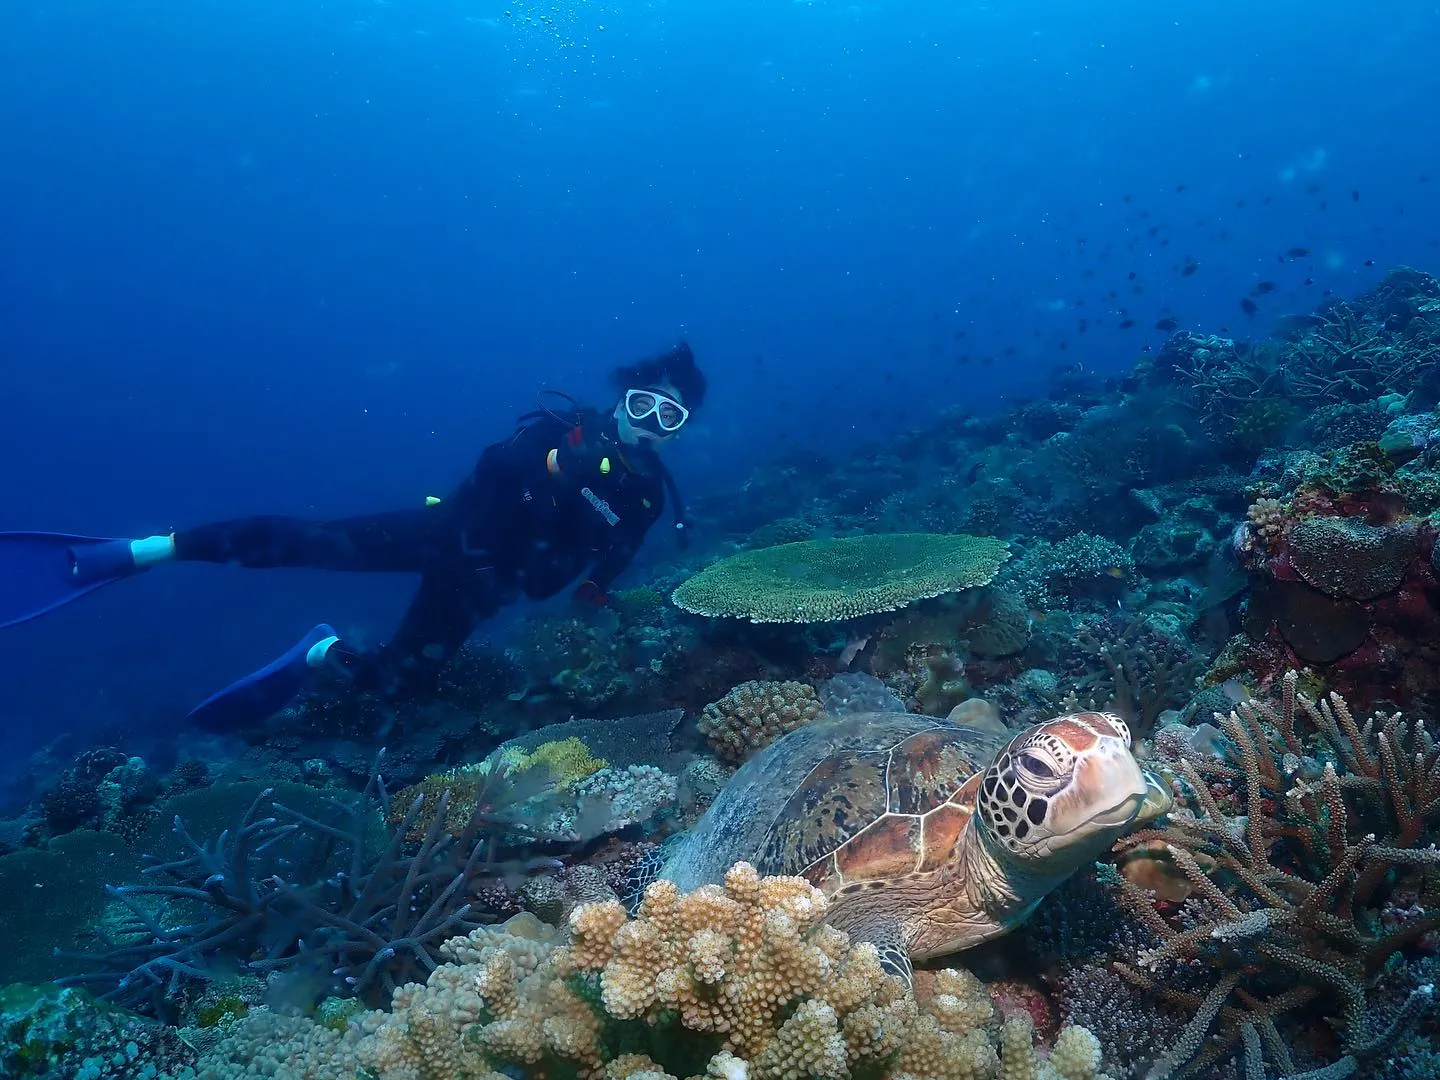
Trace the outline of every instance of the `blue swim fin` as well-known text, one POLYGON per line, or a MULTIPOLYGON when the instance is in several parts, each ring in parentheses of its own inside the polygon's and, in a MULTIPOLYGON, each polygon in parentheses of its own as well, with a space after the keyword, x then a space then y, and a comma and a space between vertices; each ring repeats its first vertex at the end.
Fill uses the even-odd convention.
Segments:
POLYGON ((142 568, 135 564, 130 540, 47 532, 0 532, 0 628, 12 626, 38 617, 107 584, 138 573, 142 568))
POLYGON ((322 665, 327 648, 337 639, 334 631, 328 624, 319 624, 282 655, 270 663, 210 696, 188 714, 188 720, 209 731, 228 732, 258 725, 280 710, 305 688, 313 668, 322 665))

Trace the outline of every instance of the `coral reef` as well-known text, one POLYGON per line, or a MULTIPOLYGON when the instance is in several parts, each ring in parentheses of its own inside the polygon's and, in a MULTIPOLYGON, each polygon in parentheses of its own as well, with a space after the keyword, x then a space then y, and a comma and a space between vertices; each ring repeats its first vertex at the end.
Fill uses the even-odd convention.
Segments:
POLYGON ((405 981, 434 969, 436 951, 446 939, 483 921, 485 913, 466 898, 483 883, 525 869, 520 865, 496 865, 496 822, 477 809, 457 836, 446 832, 446 795, 417 847, 407 852, 405 845, 425 800, 417 795, 380 852, 371 850, 376 808, 369 797, 387 802, 378 774, 362 799, 331 799, 332 820, 324 821, 274 800, 272 788, 258 792, 240 820, 213 840, 196 841, 177 817, 175 828, 186 850, 179 858, 152 861, 145 873, 161 883, 114 886, 107 891, 129 914, 112 933, 112 948, 95 956, 93 969, 59 981, 102 991, 102 998, 170 1015, 184 991, 231 971, 302 973, 328 993, 379 1000, 405 981))
POLYGON ((694 614, 746 619, 753 622, 799 623, 841 621, 898 609, 923 599, 987 584, 1010 555, 1003 542, 979 536, 912 533, 893 533, 807 541, 745 551, 712 564, 677 588, 671 597, 679 607, 694 614))
POLYGON ((1281 319, 1263 341, 1180 331, 1122 376, 1056 371, 1045 393, 979 416, 958 408, 830 460, 812 446, 779 450, 741 477, 743 492, 695 493, 689 550, 650 545, 603 608, 540 606, 462 650, 432 686, 400 702, 320 686, 237 743, 118 718, 86 740, 60 738, 17 768, 0 827, 0 891, 9 929, 5 977, 37 985, 68 976, 97 991, 17 989, 1 1006, 5 1075, 450 1079, 670 1077, 1035 1078, 1433 1077, 1440 1035, 1433 988, 1440 973, 1440 753, 1422 716, 1440 707, 1440 280, 1402 268, 1365 294, 1281 319), (916 971, 913 988, 893 981, 825 922, 807 884, 735 870, 725 887, 635 895, 668 837, 696 820, 750 754, 823 713, 921 711, 1001 734, 1079 707, 1110 708, 1126 716, 1148 765, 1167 773, 1180 807, 1055 893, 1011 940, 964 954, 975 973, 916 971), (394 798, 371 785, 380 732, 394 798))
POLYGON ((1174 812, 1167 827, 1140 832, 1121 841, 1122 850, 1150 849, 1142 863, 1163 859, 1186 886, 1179 905, 1140 885, 1130 867, 1116 878, 1126 907, 1158 940, 1115 970, 1144 991, 1189 1016, 1175 1044, 1148 1074, 1156 1079, 1188 1073, 1239 1052, 1249 1076, 1263 1075, 1265 1062, 1285 1076, 1295 1072, 1299 1041, 1285 1031, 1305 1033, 1301 1011, 1320 1004, 1334 1022, 1339 1058, 1326 1075, 1348 1075, 1388 1054, 1432 1004, 1433 984, 1414 982, 1396 1010, 1377 1009, 1372 993, 1376 978, 1440 928, 1440 857, 1432 843, 1440 826, 1440 750, 1422 724, 1389 714, 1357 722, 1343 698, 1333 694, 1316 702, 1297 691, 1298 675, 1287 674, 1280 703, 1245 702, 1219 721, 1228 740, 1223 759, 1188 753, 1173 760, 1188 812, 1174 812))
POLYGON ((65 1077, 69 1080, 137 1080, 188 1067, 196 1057, 175 1029, 112 1007, 102 1007, 84 991, 51 986, 37 987, 16 984, 0 989, 0 1074, 11 1080, 65 1077))
POLYGON ((850 946, 845 934, 824 925, 825 898, 800 878, 761 878, 746 864, 738 864, 719 885, 680 895, 667 881, 652 884, 633 919, 614 901, 578 906, 571 915, 569 945, 531 915, 516 916, 502 926, 480 928, 445 945, 446 962, 421 983, 398 988, 388 1013, 351 1014, 340 1030, 314 1021, 262 1011, 236 1021, 203 1055, 192 1074, 200 1080, 277 1072, 313 1080, 349 1080, 359 1072, 378 1079, 522 1076, 535 1078, 746 1077, 755 1080, 836 1080, 861 1075, 922 1080, 1102 1080, 1099 1044, 1084 1028, 1064 1028, 1047 1053, 1037 1049, 1028 1016, 1013 1015, 998 1023, 983 984, 964 970, 936 971, 923 998, 883 971, 873 945, 850 946))
POLYGON ((706 706, 696 722, 719 762, 732 767, 737 766, 781 736, 822 716, 823 709, 814 689, 808 684, 794 681, 780 682, 748 681, 734 688, 720 699, 706 706))

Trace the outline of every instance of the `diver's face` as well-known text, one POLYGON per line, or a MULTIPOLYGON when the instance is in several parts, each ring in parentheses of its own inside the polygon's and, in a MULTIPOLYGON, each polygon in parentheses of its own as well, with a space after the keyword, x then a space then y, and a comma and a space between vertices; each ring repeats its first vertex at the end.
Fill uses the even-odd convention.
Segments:
POLYGON ((679 394, 668 383, 628 389, 617 404, 614 415, 621 440, 631 445, 637 445, 642 442, 657 446, 670 442, 689 419, 689 412, 679 394))

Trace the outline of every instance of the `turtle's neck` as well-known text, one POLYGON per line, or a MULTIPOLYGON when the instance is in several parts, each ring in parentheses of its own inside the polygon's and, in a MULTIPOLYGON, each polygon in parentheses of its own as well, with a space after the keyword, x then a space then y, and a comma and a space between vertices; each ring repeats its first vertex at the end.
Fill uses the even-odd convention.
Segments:
POLYGON ((967 847, 962 866, 967 888, 971 889, 978 905, 1003 923, 1012 924, 1012 920, 1022 918, 1040 900, 1070 875, 1070 868, 1052 873, 1041 873, 1033 860, 1016 860, 977 818, 972 819, 967 829, 967 847))

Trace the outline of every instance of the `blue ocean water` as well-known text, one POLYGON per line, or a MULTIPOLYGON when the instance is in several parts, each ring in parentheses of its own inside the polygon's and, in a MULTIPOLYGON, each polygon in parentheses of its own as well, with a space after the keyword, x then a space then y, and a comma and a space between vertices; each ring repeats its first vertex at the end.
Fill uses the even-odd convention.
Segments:
MULTIPOLYGON (((332 515, 410 505, 455 483, 543 385, 595 395, 609 366, 687 337, 712 379, 712 399, 673 459, 691 495, 738 485, 748 464, 784 446, 835 458, 949 408, 989 409, 1069 366, 1120 372, 1163 336, 1155 322, 1237 331, 1369 286, 1394 264, 1434 268, 1438 12, 1427 3, 992 4, 319 2, 9 0, 0 17, 0 526, 136 536, 256 511, 332 515), (1275 282, 1252 321, 1237 304, 1261 281, 1275 282)), ((13 751, 66 728, 165 717, 269 656, 322 616, 362 639, 387 633, 411 582, 179 566, 0 636, 0 733, 13 751)))

